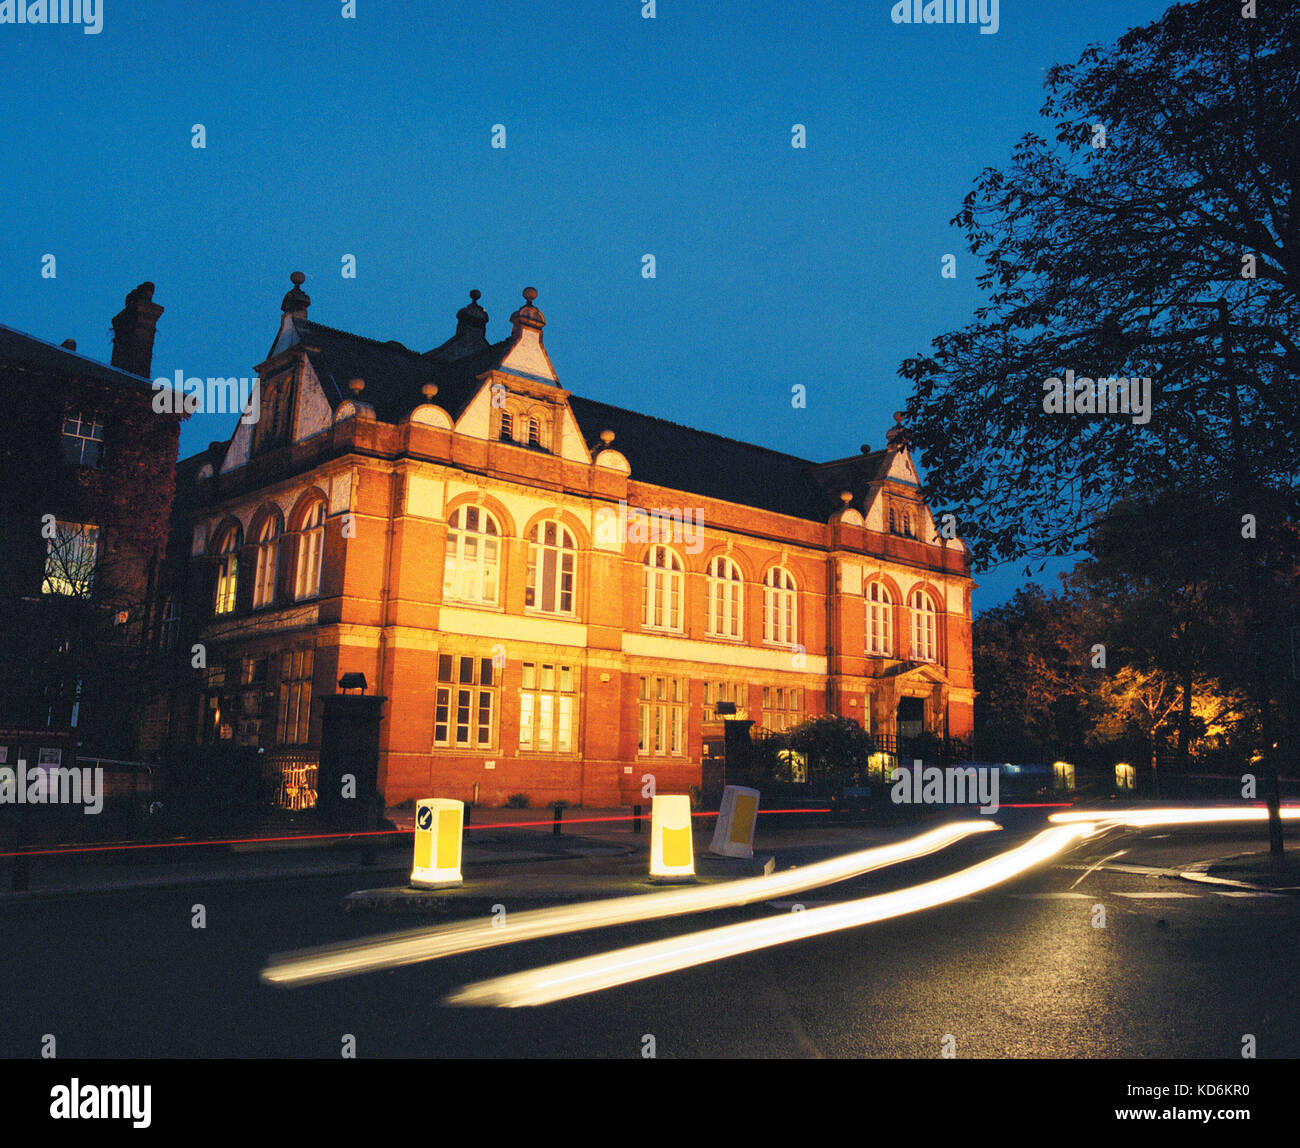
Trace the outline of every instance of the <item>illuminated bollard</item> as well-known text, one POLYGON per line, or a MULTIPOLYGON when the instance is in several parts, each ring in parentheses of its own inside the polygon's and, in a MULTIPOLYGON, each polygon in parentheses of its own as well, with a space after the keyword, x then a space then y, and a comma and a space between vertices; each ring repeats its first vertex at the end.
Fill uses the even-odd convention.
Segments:
POLYGON ((753 838, 760 795, 758 790, 729 785, 724 788, 719 814, 709 852, 720 856, 753 858, 753 838))
POLYGON ((456 799, 419 799, 416 810, 416 827, 414 837, 414 862, 410 880, 411 886, 419 888, 439 888, 463 884, 461 869, 464 804, 456 799))
POLYGON ((695 881, 690 798, 686 795, 656 795, 652 799, 652 813, 650 878, 653 883, 689 883, 695 881))
POLYGON ((1053 762, 1053 773, 1054 789, 1058 791, 1072 792, 1076 789, 1075 774, 1075 767, 1073 763, 1062 761, 1053 762))
POLYGON ((1117 763, 1115 767, 1115 780, 1116 788, 1121 791, 1131 791, 1135 790, 1136 776, 1135 767, 1127 763, 1117 763))

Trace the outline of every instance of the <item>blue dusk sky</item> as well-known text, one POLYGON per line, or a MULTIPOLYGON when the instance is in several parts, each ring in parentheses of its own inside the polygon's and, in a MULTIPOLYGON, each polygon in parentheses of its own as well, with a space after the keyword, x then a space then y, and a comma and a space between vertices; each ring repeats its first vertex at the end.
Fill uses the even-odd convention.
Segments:
MULTIPOLYGON (((181 3, 171 0, 102 0, 102 29, 0 22, 4 77, 0 323, 108 360, 111 319, 135 284, 152 279, 161 305, 153 375, 251 376, 270 348, 291 271, 304 270, 314 321, 425 351, 449 338, 470 287, 482 290, 492 341, 505 337, 525 284, 538 287, 547 347, 563 385, 576 393, 820 461, 878 446, 908 391, 897 366, 941 333, 967 325, 978 302, 977 267, 949 222, 984 166, 1004 166, 1023 132, 1039 130, 1045 69, 1162 15, 1165 0, 1002 0, 994 35, 970 25, 894 25, 888 0, 764 3, 735 0, 657 0, 654 19, 643 18, 644 0, 420 4, 359 0, 350 19, 341 0, 181 3), (943 254, 957 254, 957 280, 940 278, 943 254), (806 409, 791 407, 793 385, 807 386, 806 409), (807 147, 792 148, 793 125, 804 125, 807 147), (42 257, 53 254, 56 277, 42 277, 42 257), (344 255, 355 256, 356 278, 342 276, 344 255), (492 147, 494 125, 504 125, 506 147, 492 147), (194 125, 203 124, 206 147, 192 147, 194 125), (655 278, 643 277, 644 255, 655 257, 655 278)), ((183 457, 232 432, 237 415, 192 416, 182 432, 183 457)), ((977 572, 976 610, 1005 601, 1024 580, 1019 568, 977 572)))

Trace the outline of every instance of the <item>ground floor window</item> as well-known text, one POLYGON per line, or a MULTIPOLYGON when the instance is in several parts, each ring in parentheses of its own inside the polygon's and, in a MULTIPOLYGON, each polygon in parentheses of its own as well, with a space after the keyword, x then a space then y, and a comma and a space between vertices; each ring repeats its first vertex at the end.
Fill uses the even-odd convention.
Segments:
POLYGON ((277 733, 277 743, 281 745, 299 745, 308 743, 313 690, 312 683, 314 668, 314 648, 305 648, 282 652, 280 659, 280 679, 277 733))
POLYGON ((763 716, 762 725, 767 730, 785 730, 800 724, 803 719, 803 689, 798 687, 774 686, 764 686, 762 702, 763 716))
POLYGON ((652 756, 682 756, 685 752, 684 735, 688 694, 686 680, 672 677, 654 676, 642 676, 640 680, 638 753, 652 756))
POLYGON ((472 656, 441 654, 438 661, 438 683, 435 701, 434 746, 465 748, 489 748, 494 744, 498 707, 497 697, 498 687, 492 659, 472 656))
POLYGON ((720 721, 728 717, 743 718, 748 707, 748 684, 741 681, 705 681, 704 686, 704 705, 703 720, 707 722, 720 721), (716 708, 719 702, 732 703, 736 706, 737 714, 718 715, 716 708))
POLYGON ((577 704, 577 671, 573 666, 542 663, 525 662, 522 666, 520 694, 520 750, 567 753, 573 751, 577 704))

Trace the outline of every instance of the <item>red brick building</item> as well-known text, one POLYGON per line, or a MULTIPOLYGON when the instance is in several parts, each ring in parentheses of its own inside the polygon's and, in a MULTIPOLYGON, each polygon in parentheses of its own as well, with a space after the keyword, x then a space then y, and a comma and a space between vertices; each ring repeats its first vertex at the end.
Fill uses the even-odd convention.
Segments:
POLYGON ((971 580, 963 544, 940 535, 923 500, 901 426, 891 431, 886 449, 819 464, 581 397, 561 386, 543 343, 544 318, 529 288, 505 339, 491 344, 477 291, 458 313, 455 335, 427 353, 355 335, 310 320, 297 273, 260 378, 260 418, 181 466, 190 512, 192 638, 203 646, 206 679, 188 737, 242 742, 291 759, 307 760, 319 745, 319 695, 334 692, 340 675, 359 671, 386 702, 379 777, 388 802, 433 794, 498 804, 512 793, 598 805, 632 801, 651 772, 662 790, 700 784, 702 756, 723 734, 715 706, 729 700, 759 727, 782 728, 827 711, 848 716, 883 738, 922 732, 967 739, 972 725, 971 580))
MULTIPOLYGON (((0 395, 7 413, 0 432, 0 727, 60 730, 82 754, 134 760, 158 742, 154 654, 162 625, 157 589, 171 515, 180 422, 184 416, 154 412, 149 376, 157 322, 164 309, 153 301, 153 283, 143 283, 128 294, 122 311, 113 319, 113 350, 109 365, 87 357, 70 338, 60 345, 0 326, 0 395)), ((0 764, 8 755, 0 737, 0 764)))

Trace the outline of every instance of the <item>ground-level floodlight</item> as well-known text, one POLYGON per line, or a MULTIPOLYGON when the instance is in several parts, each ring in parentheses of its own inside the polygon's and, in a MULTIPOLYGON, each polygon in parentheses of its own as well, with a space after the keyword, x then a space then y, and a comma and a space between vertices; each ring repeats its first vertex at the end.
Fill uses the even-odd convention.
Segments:
POLYGON ((753 840, 760 793, 754 789, 731 785, 724 788, 719 814, 709 852, 719 856, 753 858, 753 840))
POLYGON ((653 883, 689 883, 695 880, 690 799, 688 795, 656 795, 652 799, 652 817, 650 878, 653 883))
POLYGON ((462 885, 463 879, 461 870, 462 860, 462 837, 464 806, 460 800, 431 798, 418 800, 416 810, 416 827, 414 835, 414 860, 409 884, 417 888, 438 888, 462 885))
POLYGON ((1053 765, 1053 788, 1058 791, 1072 792, 1076 789, 1075 764, 1063 761, 1055 761, 1053 765))
POLYGON ((1136 787, 1136 770, 1133 765, 1126 763, 1117 763, 1115 767, 1115 780, 1116 788, 1121 791, 1133 791, 1136 787))

